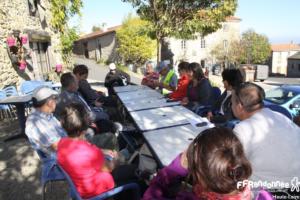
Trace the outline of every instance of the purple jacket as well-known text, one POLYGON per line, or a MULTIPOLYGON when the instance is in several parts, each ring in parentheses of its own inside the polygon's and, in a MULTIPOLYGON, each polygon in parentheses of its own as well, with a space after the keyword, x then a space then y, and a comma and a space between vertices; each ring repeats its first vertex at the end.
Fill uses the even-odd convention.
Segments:
POLYGON ((164 168, 159 171, 157 175, 151 182, 149 187, 145 193, 144 192, 143 200, 166 200, 173 199, 188 200, 186 199, 193 200, 197 200, 197 198, 192 192, 180 191, 181 192, 171 190, 173 184, 176 183, 180 184, 181 180, 185 178, 188 174, 188 170, 182 167, 180 162, 181 154, 174 159, 171 164, 164 168), (171 198, 172 194, 172 191, 174 196, 172 197, 171 198), (175 193, 177 192, 176 196, 175 197, 175 193), (166 196, 170 196, 171 197, 166 197, 166 196))
MULTIPOLYGON (((199 200, 194 194, 193 192, 185 191, 180 191, 178 187, 176 191, 173 186, 181 182, 188 174, 188 170, 182 167, 180 162, 181 154, 179 154, 171 164, 160 170, 155 178, 151 182, 149 187, 145 193, 142 199, 145 200, 154 200, 152 199, 159 200, 199 200)), ((260 190, 254 199, 259 200, 273 200, 273 197, 268 192, 264 190, 260 190)))

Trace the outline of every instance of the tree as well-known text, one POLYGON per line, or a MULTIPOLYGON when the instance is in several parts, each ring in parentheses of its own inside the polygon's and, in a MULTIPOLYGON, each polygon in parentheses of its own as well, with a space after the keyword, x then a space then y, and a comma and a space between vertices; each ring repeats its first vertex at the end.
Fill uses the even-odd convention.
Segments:
POLYGON ((68 61, 68 59, 72 51, 73 42, 77 39, 78 39, 78 35, 76 31, 76 28, 69 28, 67 25, 68 20, 73 16, 77 14, 81 15, 80 9, 81 9, 83 5, 82 0, 51 0, 51 8, 50 8, 52 16, 51 17, 51 25, 54 30, 59 32, 60 34, 60 42, 62 53, 62 57, 66 64, 68 61))
POLYGON ((101 27, 97 26, 94 25, 92 28, 92 32, 101 31, 103 29, 101 27))
POLYGON ((155 48, 155 41, 151 39, 148 35, 148 29, 149 23, 137 17, 132 17, 129 15, 122 24, 122 28, 118 29, 116 34, 118 42, 118 46, 117 51, 121 57, 125 62, 131 62, 136 64, 139 66, 145 63, 145 62, 153 57, 155 48))
POLYGON ((186 1, 178 0, 169 1, 171 0, 123 0, 121 1, 131 3, 133 7, 137 8, 137 12, 141 18, 141 19, 149 21, 152 23, 153 34, 157 42, 157 54, 158 62, 160 59, 160 51, 163 38, 172 36, 183 39, 188 39, 193 38, 195 33, 201 33, 203 36, 216 30, 221 26, 221 22, 225 21, 225 17, 233 15, 237 6, 237 0, 184 0, 186 1))
POLYGON ((210 52, 219 62, 224 63, 229 63, 237 65, 242 63, 253 64, 265 64, 269 57, 271 52, 271 48, 267 37, 263 35, 255 33, 254 30, 248 30, 242 34, 242 37, 240 41, 236 40, 231 41, 226 47, 223 41, 215 46, 210 52))
POLYGON ((94 25, 92 28, 92 32, 99 31, 103 31, 106 26, 106 23, 102 23, 101 25, 94 25))
POLYGON ((270 56, 271 50, 270 44, 267 37, 264 35, 256 33, 255 31, 250 29, 242 34, 241 45, 244 50, 242 54, 241 55, 241 60, 243 63, 264 64, 270 56))
POLYGON ((229 64, 233 64, 236 66, 242 62, 242 56, 240 55, 243 55, 244 49, 241 44, 239 40, 232 40, 227 44, 223 41, 217 44, 211 49, 210 54, 216 58, 219 63, 229 64))
POLYGON ((51 20, 51 24, 53 28, 61 33, 65 33, 64 32, 67 27, 66 25, 69 19, 76 14, 81 15, 80 9, 81 9, 83 5, 82 0, 51 0, 51 8, 50 8, 52 15, 51 20))
POLYGON ((62 34, 60 39, 61 43, 62 57, 65 62, 67 62, 69 57, 71 54, 73 47, 73 45, 74 41, 78 39, 79 37, 77 33, 77 31, 75 27, 71 28, 68 28, 66 32, 65 30, 65 34, 62 34))

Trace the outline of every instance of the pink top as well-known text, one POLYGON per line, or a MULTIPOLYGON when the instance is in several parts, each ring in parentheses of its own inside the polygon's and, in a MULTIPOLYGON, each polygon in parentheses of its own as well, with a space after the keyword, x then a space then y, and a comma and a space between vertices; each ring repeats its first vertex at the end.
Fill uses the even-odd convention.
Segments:
POLYGON ((83 140, 69 138, 67 137, 61 139, 58 144, 57 154, 57 158, 58 162, 67 173, 68 173, 81 197, 85 198, 89 198, 95 196, 108 190, 114 188, 114 182, 113 178, 111 174, 107 172, 102 172, 101 169, 104 163, 104 158, 103 154, 101 150, 95 146, 83 140))

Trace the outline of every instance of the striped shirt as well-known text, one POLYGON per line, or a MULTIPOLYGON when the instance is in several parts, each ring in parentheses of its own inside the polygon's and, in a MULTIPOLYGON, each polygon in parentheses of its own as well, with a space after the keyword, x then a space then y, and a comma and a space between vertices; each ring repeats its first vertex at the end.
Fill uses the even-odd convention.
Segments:
POLYGON ((65 131, 61 126, 60 122, 54 117, 52 113, 50 114, 41 112, 37 110, 35 110, 27 119, 25 132, 31 144, 32 144, 35 149, 38 149, 42 151, 48 155, 53 155, 53 153, 55 153, 51 147, 51 145, 59 141, 62 137, 66 137, 67 135, 65 131))

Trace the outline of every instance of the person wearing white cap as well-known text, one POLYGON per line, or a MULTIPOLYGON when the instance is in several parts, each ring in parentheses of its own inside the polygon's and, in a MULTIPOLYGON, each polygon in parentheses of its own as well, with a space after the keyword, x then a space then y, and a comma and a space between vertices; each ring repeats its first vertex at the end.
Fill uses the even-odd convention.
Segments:
POLYGON ((115 64, 114 63, 110 63, 109 66, 109 70, 110 70, 108 74, 107 74, 105 78, 105 82, 104 84, 107 89, 108 89, 108 93, 110 96, 115 94, 114 93, 113 87, 116 86, 124 86, 129 84, 130 82, 130 78, 129 74, 126 73, 122 71, 117 69, 115 64))
POLYGON ((53 90, 48 87, 43 86, 34 90, 32 97, 33 107, 35 108, 33 113, 31 113, 27 119, 26 124, 25 134, 27 135, 30 142, 33 146, 33 148, 38 149, 44 152, 48 156, 55 156, 55 152, 59 141, 62 137, 66 137, 67 135, 65 131, 61 126, 60 122, 52 115, 56 107, 56 101, 58 94, 57 92, 53 90))

